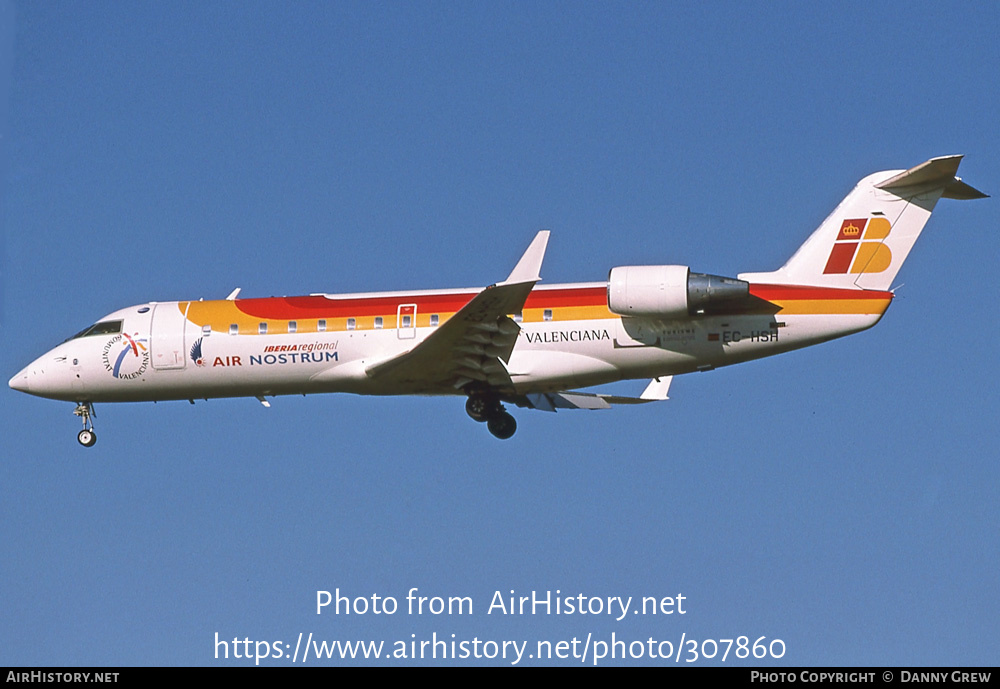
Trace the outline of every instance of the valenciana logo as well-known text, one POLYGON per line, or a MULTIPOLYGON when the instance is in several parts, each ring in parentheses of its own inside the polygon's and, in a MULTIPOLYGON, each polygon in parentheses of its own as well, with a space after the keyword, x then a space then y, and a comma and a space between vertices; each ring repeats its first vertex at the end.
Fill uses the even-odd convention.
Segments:
POLYGON ((138 332, 130 336, 126 333, 121 333, 110 339, 104 347, 102 359, 105 367, 115 378, 129 380, 142 375, 146 370, 149 364, 149 354, 145 344, 146 340, 137 338, 138 332))
POLYGON ((892 255, 889 247, 884 242, 891 230, 891 226, 887 218, 878 217, 869 219, 852 219, 844 220, 833 247, 823 274, 870 273, 879 273, 885 271, 891 263, 892 255))

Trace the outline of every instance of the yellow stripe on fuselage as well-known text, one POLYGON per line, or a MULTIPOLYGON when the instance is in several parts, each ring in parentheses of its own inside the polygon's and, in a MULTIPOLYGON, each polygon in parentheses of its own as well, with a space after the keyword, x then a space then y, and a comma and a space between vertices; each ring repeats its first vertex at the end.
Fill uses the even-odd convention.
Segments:
POLYGON ((804 315, 855 314, 859 315, 874 314, 882 315, 891 303, 891 299, 829 299, 807 300, 776 300, 772 302, 781 307, 780 315, 804 315))
MULTIPOLYGON (((265 324, 267 334, 288 334, 290 320, 263 318, 249 315, 240 310, 232 300, 212 301, 178 302, 178 308, 183 313, 187 308, 187 319, 200 328, 208 325, 213 332, 230 332, 231 325, 236 325, 240 335, 259 334, 261 324, 265 324)), ((545 311, 551 311, 551 321, 572 321, 617 318, 603 303, 598 305, 557 307, 550 309, 541 308, 523 309, 522 322, 546 322, 545 311)), ((326 319, 308 318, 295 320, 295 333, 311 333, 322 332, 319 327, 320 320, 325 321, 325 332, 348 331, 348 317, 335 317, 326 319)), ((354 317, 354 330, 375 330, 376 315, 354 317)), ((397 327, 397 312, 391 311, 381 315, 383 329, 393 329, 397 327)), ((431 327, 431 313, 418 311, 416 315, 416 327, 431 327)), ((456 313, 454 312, 432 314, 438 316, 438 325, 443 324, 456 313)), ((401 303, 405 303, 405 297, 401 297, 401 303)))

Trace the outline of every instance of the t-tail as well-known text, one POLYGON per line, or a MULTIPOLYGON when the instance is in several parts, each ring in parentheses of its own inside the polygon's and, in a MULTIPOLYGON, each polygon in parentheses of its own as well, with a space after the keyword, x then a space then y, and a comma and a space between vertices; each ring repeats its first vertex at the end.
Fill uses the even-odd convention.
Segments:
POLYGON ((740 274, 740 279, 755 283, 816 286, 873 290, 888 290, 940 198, 966 200, 987 197, 955 176, 963 155, 936 157, 908 170, 878 172, 864 178, 786 263, 775 272, 740 274))

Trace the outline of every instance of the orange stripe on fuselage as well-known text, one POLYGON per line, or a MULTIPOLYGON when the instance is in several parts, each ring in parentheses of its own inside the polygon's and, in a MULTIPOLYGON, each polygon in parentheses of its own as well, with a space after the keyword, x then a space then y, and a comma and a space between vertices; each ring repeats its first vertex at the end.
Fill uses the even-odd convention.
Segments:
MULTIPOLYGON (((241 334, 257 334, 261 323, 267 324, 267 334, 285 334, 289 332, 289 322, 295 322, 297 333, 319 333, 320 320, 325 321, 326 332, 348 331, 348 318, 354 319, 354 330, 375 330, 376 317, 381 317, 383 329, 396 328, 397 309, 401 305, 415 304, 417 314, 415 326, 429 328, 431 314, 437 315, 441 325, 479 293, 477 291, 442 294, 400 294, 363 297, 334 297, 318 296, 280 297, 211 301, 179 302, 181 312, 187 309, 187 319, 201 327, 208 324, 214 332, 227 332, 234 323, 241 334)), ((778 305, 784 315, 829 314, 883 314, 894 296, 891 292, 867 290, 801 286, 759 284, 750 286, 751 295, 778 305)), ((524 323, 545 322, 545 311, 552 311, 551 321, 601 320, 618 317, 608 310, 605 287, 583 286, 535 290, 528 295, 522 314, 524 323)))
MULTIPOLYGON (((266 324, 268 334, 287 334, 289 321, 295 322, 297 333, 319 332, 320 319, 325 321, 325 331, 346 331, 348 318, 354 319, 356 330, 375 330, 375 319, 381 316, 383 329, 396 328, 397 309, 401 305, 416 304, 416 327, 429 327, 431 314, 439 316, 439 323, 443 323, 479 293, 471 291, 466 293, 380 295, 368 297, 329 297, 323 296, 279 297, 215 301, 181 302, 179 306, 182 313, 187 306, 187 319, 199 326, 209 325, 215 332, 228 332, 231 325, 236 324, 241 334, 256 334, 261 323, 266 324)), ((607 309, 605 288, 588 286, 537 290, 529 294, 522 312, 524 322, 543 322, 545 310, 552 310, 552 321, 603 319, 616 317, 607 309)))

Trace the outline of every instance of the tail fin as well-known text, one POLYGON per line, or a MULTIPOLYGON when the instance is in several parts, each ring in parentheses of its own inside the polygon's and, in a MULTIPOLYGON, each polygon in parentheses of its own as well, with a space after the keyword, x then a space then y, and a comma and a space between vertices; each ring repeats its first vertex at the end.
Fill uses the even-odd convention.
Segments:
POLYGON ((739 278, 751 282, 881 290, 889 289, 899 270, 931 214, 939 198, 968 199, 987 197, 955 176, 963 155, 937 157, 905 171, 888 171, 875 173, 863 179, 788 261, 782 268, 770 273, 744 273, 739 278))

